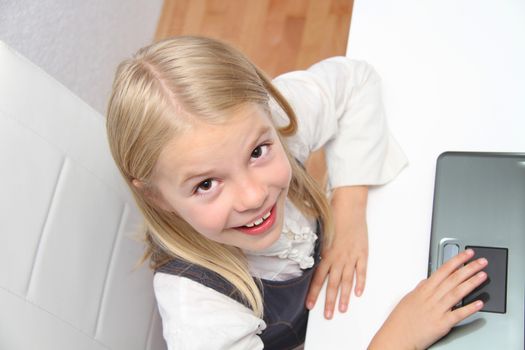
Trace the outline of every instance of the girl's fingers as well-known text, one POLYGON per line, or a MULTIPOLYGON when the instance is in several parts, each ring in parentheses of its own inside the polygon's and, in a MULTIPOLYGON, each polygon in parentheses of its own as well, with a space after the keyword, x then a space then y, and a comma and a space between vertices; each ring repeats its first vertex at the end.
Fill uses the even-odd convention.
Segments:
POLYGON ((465 306, 461 307, 449 312, 449 321, 451 326, 456 324, 470 316, 483 308, 484 304, 481 300, 477 300, 465 306))
POLYGON ((348 265, 344 268, 340 287, 339 308, 339 312, 346 312, 348 308, 349 301, 350 299, 354 276, 354 269, 352 265, 348 265))
POLYGON ((309 289, 309 291, 306 300, 306 306, 308 309, 312 309, 316 302, 319 294, 322 287, 327 274, 328 274, 329 265, 325 263, 322 259, 321 262, 314 273, 309 289))
POLYGON ((355 294, 357 297, 361 296, 364 290, 366 281, 367 262, 367 258, 361 258, 357 261, 356 270, 356 275, 355 294))
POLYGON ((428 287, 431 291, 435 289, 440 285, 456 270, 462 266, 474 255, 474 251, 472 249, 468 249, 455 256, 449 260, 433 273, 431 277, 428 280, 428 287))
POLYGON ((325 309, 325 319, 331 319, 333 315, 334 310, 338 292, 341 281, 342 272, 333 266, 332 266, 330 270, 326 292, 325 309))
POLYGON ((471 277, 486 267, 488 263, 486 259, 481 258, 475 260, 464 266, 458 269, 446 280, 442 284, 436 292, 436 296, 439 300, 444 296, 448 295, 452 295, 454 297, 458 297, 460 293, 474 283, 478 279, 469 280, 471 277), (467 281, 468 283, 464 282, 467 281))
POLYGON ((483 271, 476 274, 457 286, 447 294, 442 299, 443 304, 446 309, 450 309, 481 284, 487 279, 487 274, 483 271))

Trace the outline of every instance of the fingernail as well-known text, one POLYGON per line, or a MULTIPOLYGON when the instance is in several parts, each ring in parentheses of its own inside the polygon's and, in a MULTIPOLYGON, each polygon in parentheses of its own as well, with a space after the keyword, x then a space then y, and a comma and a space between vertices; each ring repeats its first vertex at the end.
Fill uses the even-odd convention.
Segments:
POLYGON ((362 290, 361 289, 357 289, 355 293, 357 297, 360 297, 362 293, 362 290))
POLYGON ((473 250, 469 248, 470 249, 468 249, 465 251, 468 256, 472 256, 474 255, 474 251, 473 250))
POLYGON ((486 258, 480 258, 479 260, 478 258, 478 263, 482 266, 486 265, 487 263, 488 265, 488 262, 486 258))
POLYGON ((485 279, 486 277, 486 273, 482 271, 478 273, 477 276, 480 280, 485 279))
POLYGON ((346 312, 348 307, 348 305, 346 304, 342 304, 340 307, 340 312, 346 312))
POLYGON ((480 300, 479 300, 475 302, 475 306, 477 309, 481 309, 482 308, 484 303, 480 300))
POLYGON ((332 317, 332 311, 326 311, 325 314, 325 318, 327 319, 331 319, 332 317))
POLYGON ((315 304, 311 301, 308 301, 307 303, 307 307, 309 310, 313 309, 314 305, 315 304))

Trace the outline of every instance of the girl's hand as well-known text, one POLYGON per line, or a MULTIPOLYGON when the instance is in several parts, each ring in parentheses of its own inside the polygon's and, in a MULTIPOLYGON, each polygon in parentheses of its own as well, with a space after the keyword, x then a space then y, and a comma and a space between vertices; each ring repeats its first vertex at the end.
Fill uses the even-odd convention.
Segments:
POLYGON ((425 349, 448 333, 454 325, 481 309, 483 305, 483 301, 476 301, 456 309, 452 308, 472 291, 486 280, 487 276, 482 270, 487 266, 487 260, 483 258, 475 260, 467 265, 463 266, 475 253, 469 249, 459 254, 444 264, 429 278, 419 283, 415 289, 404 297, 392 312, 370 344, 369 349, 425 349))
POLYGON ((361 296, 365 286, 368 254, 368 240, 366 220, 366 207, 368 191, 367 186, 353 186, 337 188, 333 192, 332 203, 334 221, 335 235, 331 245, 323 248, 321 261, 313 277, 309 292, 306 299, 306 307, 312 310, 325 280, 328 276, 325 305, 325 318, 332 318, 339 289, 340 293, 338 310, 343 313, 347 310, 355 275, 355 287, 354 292, 356 296, 361 296))

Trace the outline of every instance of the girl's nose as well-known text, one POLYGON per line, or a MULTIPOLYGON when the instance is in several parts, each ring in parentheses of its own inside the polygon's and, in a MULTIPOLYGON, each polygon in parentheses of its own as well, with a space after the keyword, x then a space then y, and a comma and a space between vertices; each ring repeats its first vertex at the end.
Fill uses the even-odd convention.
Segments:
POLYGON ((234 206, 235 210, 239 212, 243 212, 248 210, 257 209, 261 208, 264 204, 267 198, 268 194, 268 190, 266 185, 262 182, 257 180, 257 179, 247 176, 237 183, 236 199, 235 197, 234 202, 234 206))

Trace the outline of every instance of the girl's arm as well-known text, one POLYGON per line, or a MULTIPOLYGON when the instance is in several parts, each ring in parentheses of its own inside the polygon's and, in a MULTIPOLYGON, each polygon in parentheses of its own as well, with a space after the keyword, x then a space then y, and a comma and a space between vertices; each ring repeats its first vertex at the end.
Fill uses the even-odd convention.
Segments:
POLYGON ((473 290, 487 279, 487 274, 481 270, 487 266, 487 260, 482 258, 463 266, 474 254, 473 250, 468 249, 448 261, 429 278, 420 282, 416 288, 404 297, 392 312, 370 343, 369 350, 379 349, 383 350, 426 349, 432 344, 448 333, 454 325, 483 308, 483 301, 476 301, 454 310, 454 306, 473 290))
MULTIPOLYGON (((351 60, 345 57, 334 57, 315 64, 306 71, 291 72, 277 78, 274 82, 292 106, 299 120, 298 134, 288 140, 290 148, 299 161, 304 162, 310 153, 324 146, 328 171, 328 184, 333 193, 332 206, 335 218, 335 235, 333 244, 322 252, 323 260, 316 272, 306 304, 310 309, 317 299, 323 280, 329 279, 325 303, 325 317, 330 318, 333 314, 337 292, 340 288, 339 310, 345 312, 354 279, 356 296, 361 294, 365 284, 368 247, 367 229, 365 216, 366 208, 367 186, 385 184, 395 177, 406 164, 406 158, 388 130, 383 109, 380 78, 373 68, 365 62, 351 60)), ((287 122, 277 110, 273 113, 278 124, 287 122)))

